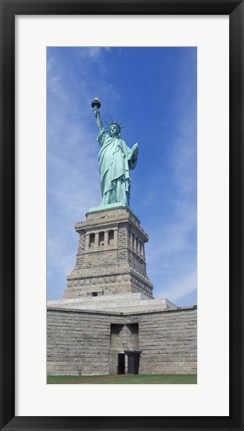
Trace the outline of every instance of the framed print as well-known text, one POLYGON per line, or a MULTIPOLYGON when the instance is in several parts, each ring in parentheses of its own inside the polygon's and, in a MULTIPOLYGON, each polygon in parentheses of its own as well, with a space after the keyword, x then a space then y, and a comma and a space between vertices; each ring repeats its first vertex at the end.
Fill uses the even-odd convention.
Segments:
POLYGON ((1 65, 2 172, 1 191, 2 202, 1 219, 1 429, 191 429, 243 429, 243 323, 242 316, 243 294, 242 252, 243 160, 242 151, 243 89, 243 2, 130 2, 30 2, 1 2, 1 65), (193 380, 180 385, 180 381, 142 381, 139 387, 133 379, 119 385, 119 373, 130 379, 130 374, 166 376, 172 375, 193 375, 193 380), (97 157, 93 134, 96 124, 99 130, 101 199, 100 205, 97 157), (110 168, 104 169, 103 149, 115 144, 110 168), (143 224, 153 240, 148 267, 144 245, 148 239, 143 224), (164 300, 152 299, 152 285, 160 285, 164 300), (112 375, 115 384, 97 385, 104 375, 112 375), (122 169, 126 157, 128 167, 110 181, 115 169, 122 169), (77 239, 72 231, 72 223, 80 236, 77 253, 77 239), (167 283, 167 267, 172 280, 167 283), (75 246, 69 247, 69 234, 75 246))

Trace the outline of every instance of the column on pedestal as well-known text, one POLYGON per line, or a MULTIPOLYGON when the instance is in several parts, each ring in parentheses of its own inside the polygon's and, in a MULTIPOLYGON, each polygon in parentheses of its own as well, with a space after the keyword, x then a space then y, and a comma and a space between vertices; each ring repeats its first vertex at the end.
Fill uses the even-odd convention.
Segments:
POLYGON ((108 243, 109 235, 108 231, 105 231, 104 234, 104 246, 108 246, 108 243))
POLYGON ((86 233, 85 238, 85 251, 88 251, 89 247, 90 237, 89 233, 86 233))

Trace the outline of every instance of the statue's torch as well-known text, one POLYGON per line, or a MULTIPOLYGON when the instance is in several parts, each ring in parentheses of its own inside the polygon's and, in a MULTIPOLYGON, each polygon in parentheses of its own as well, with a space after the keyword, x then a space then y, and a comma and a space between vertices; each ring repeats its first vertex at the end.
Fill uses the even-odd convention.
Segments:
POLYGON ((94 111, 100 108, 101 106, 101 102, 98 98, 94 98, 92 102, 91 101, 91 105, 94 111))

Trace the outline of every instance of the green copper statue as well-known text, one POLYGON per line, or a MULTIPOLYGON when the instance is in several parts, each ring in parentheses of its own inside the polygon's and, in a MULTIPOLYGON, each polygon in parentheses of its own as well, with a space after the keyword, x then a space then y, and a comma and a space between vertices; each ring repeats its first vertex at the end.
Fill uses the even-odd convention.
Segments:
POLYGON ((97 139, 101 147, 98 155, 100 179, 102 198, 101 206, 106 206, 109 204, 120 204, 129 207, 130 195, 130 186, 131 180, 129 171, 135 168, 137 162, 138 152, 138 142, 130 149, 124 140, 122 140, 120 136, 121 130, 120 125, 115 122, 113 122, 109 125, 108 130, 105 130, 102 123, 99 109, 101 105, 99 99, 95 98, 92 103, 93 110, 99 131, 97 139))

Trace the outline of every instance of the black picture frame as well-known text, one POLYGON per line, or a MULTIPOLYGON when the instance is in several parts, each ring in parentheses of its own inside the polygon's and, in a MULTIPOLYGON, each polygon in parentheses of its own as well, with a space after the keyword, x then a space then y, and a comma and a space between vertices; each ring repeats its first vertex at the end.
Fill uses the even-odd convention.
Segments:
POLYGON ((1 430, 15 430, 106 429, 151 430, 156 429, 171 430, 190 429, 213 430, 217 429, 244 430, 244 417, 243 392, 244 388, 243 321, 242 311, 244 307, 243 282, 243 243, 244 191, 243 187, 244 169, 244 45, 244 1, 230 0, 199 0, 141 0, 99 1, 39 0, 23 1, 0 0, 1 53, 1 108, 0 185, 1 207, 0 256, 1 293, 0 302, 1 335, 0 346, 0 422, 1 430), (230 39, 230 61, 229 65, 230 79, 230 162, 229 166, 230 182, 230 330, 230 413, 228 417, 80 417, 15 417, 15 15, 83 15, 87 14, 119 14, 132 15, 137 14, 150 15, 154 14, 175 15, 229 15, 230 39))

